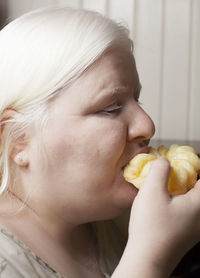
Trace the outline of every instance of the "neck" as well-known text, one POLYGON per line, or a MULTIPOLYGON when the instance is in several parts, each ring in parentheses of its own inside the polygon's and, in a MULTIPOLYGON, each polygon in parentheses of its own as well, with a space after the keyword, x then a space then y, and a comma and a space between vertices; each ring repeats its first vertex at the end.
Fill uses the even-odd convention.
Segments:
POLYGON ((12 213, 16 211, 16 207, 22 207, 22 203, 18 202, 14 204, 12 199, 9 206, 8 198, 6 202, 1 202, 0 212, 6 211, 7 217, 0 217, 0 221, 3 226, 12 232, 32 250, 36 254, 53 268, 59 272, 67 275, 71 274, 71 277, 79 277, 79 271, 80 273, 80 277, 84 277, 82 273, 85 273, 85 277, 102 277, 99 268, 96 242, 91 224, 84 224, 74 225, 57 217, 53 218, 53 217, 46 219, 26 205, 17 215, 12 213))

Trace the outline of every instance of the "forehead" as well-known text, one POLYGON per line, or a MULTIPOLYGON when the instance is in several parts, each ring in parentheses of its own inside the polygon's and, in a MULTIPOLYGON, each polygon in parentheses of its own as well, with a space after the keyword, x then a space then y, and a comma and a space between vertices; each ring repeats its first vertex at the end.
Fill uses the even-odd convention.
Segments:
POLYGON ((104 54, 90 67, 89 67, 87 71, 82 74, 80 78, 76 81, 74 83, 72 86, 79 86, 79 85, 83 86, 83 84, 89 88, 94 88, 91 90, 91 94, 100 93, 104 88, 111 89, 122 87, 135 87, 138 85, 139 81, 138 73, 137 72, 134 58, 132 54, 118 49, 114 49, 109 51, 104 54))
POLYGON ((139 80, 134 58, 132 54, 118 49, 112 49, 104 54, 91 66, 76 80, 59 95, 57 100, 62 98, 62 103, 65 102, 65 105, 70 107, 80 104, 88 104, 101 98, 105 95, 103 94, 116 93, 119 91, 123 91, 132 90, 139 86, 139 80))
POLYGON ((116 49, 114 49, 107 52, 100 57, 88 70, 85 75, 89 75, 101 73, 99 77, 103 76, 106 80, 107 73, 111 75, 111 77, 115 78, 115 77, 119 79, 119 81, 126 81, 126 79, 131 78, 138 80, 136 79, 138 78, 136 69, 135 65, 135 61, 133 56, 131 53, 116 49))

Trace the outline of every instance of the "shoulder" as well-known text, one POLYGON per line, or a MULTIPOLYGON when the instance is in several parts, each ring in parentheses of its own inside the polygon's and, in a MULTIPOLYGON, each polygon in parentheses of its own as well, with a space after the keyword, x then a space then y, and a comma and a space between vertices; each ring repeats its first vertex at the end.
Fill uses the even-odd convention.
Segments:
POLYGON ((33 278, 43 277, 48 278, 54 278, 58 276, 55 273, 51 272, 50 269, 39 261, 40 259, 32 253, 30 249, 28 248, 11 233, 4 228, 0 227, 0 277, 3 278, 33 278))

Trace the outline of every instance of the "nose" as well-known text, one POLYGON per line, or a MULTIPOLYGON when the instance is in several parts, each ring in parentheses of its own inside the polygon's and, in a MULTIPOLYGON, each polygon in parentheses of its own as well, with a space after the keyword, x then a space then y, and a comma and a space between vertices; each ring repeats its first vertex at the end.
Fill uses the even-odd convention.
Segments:
POLYGON ((144 110, 140 107, 138 103, 134 103, 134 107, 130 108, 129 114, 128 117, 128 122, 127 141, 129 142, 136 141, 141 142, 147 140, 148 140, 154 135, 155 131, 155 126, 152 120, 144 110))

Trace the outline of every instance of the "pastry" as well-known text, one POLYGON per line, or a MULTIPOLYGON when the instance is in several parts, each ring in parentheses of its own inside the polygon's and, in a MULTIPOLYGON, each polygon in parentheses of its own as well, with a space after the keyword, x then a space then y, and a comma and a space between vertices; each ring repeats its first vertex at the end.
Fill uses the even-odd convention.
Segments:
POLYGON ((124 170, 124 177, 128 182, 132 183, 135 187, 139 189, 144 181, 148 173, 150 168, 153 161, 159 157, 163 157, 167 158, 170 163, 171 167, 171 172, 168 185, 168 191, 170 195, 176 195, 185 193, 193 187, 197 180, 198 175, 200 172, 200 159, 195 151, 192 147, 188 146, 180 146, 174 143, 169 149, 162 145, 156 149, 152 147, 149 148, 149 153, 141 153, 135 156, 127 165, 124 170))

